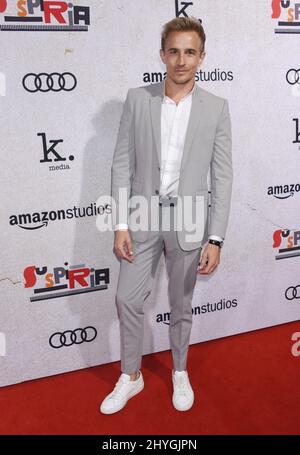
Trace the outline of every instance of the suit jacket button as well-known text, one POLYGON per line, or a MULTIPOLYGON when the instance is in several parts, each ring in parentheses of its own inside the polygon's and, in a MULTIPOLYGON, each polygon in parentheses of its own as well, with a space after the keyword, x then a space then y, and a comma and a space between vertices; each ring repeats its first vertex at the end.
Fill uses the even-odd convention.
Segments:
POLYGON ((157 195, 159 194, 159 190, 156 189, 155 192, 156 196, 157 195))
POLYGON ((160 171, 160 167, 158 167, 159 172, 160 171))

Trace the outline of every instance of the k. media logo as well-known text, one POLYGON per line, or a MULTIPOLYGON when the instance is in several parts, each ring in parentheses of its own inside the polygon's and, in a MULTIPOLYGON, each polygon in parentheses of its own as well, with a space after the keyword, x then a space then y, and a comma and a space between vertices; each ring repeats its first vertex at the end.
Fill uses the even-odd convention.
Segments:
POLYGON ((274 31, 279 34, 300 34, 300 2, 296 1, 286 0, 272 0, 271 6, 272 10, 272 19, 276 19, 278 27, 274 31))
POLYGON ((281 229, 274 231, 273 236, 273 249, 278 249, 277 253, 275 257, 276 260, 289 258, 293 257, 300 256, 300 230, 288 230, 290 229, 282 230, 281 229))
POLYGON ((70 265, 66 262, 63 266, 54 267, 52 270, 47 266, 38 267, 31 265, 24 269, 23 274, 25 280, 24 287, 28 289, 33 289, 33 296, 29 297, 31 302, 63 297, 73 295, 86 293, 108 289, 108 285, 110 280, 109 268, 97 269, 93 267, 89 267, 84 264, 70 265))
POLYGON ((0 17, 1 19, 0 30, 3 31, 88 31, 90 23, 90 7, 78 5, 67 1, 39 0, 10 0, 9 2, 5 0, 0 0, 0 17))
MULTIPOLYGON (((300 125, 299 118, 293 118, 293 122, 295 122, 295 136, 293 140, 293 144, 300 144, 300 125)), ((299 145, 298 148, 300 149, 299 145)))
POLYGON ((70 163, 74 161, 75 158, 73 154, 70 154, 66 157, 62 155, 62 151, 57 149, 64 143, 63 139, 54 139, 48 140, 45 132, 40 132, 42 133, 37 133, 37 136, 40 136, 42 140, 43 158, 39 160, 41 164, 42 163, 61 163, 59 164, 52 164, 48 165, 49 171, 70 170, 70 163), (68 163, 65 162, 68 160, 68 163))
POLYGON ((181 17, 179 16, 188 17, 187 7, 188 9, 189 7, 194 5, 192 1, 189 1, 175 0, 175 13, 176 17, 181 17))

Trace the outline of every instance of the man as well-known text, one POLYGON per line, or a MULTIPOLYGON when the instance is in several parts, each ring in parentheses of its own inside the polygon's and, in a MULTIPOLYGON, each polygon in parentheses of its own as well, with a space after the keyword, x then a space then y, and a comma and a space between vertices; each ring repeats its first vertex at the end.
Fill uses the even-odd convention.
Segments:
POLYGON ((205 33, 197 18, 174 18, 165 25, 162 32, 160 56, 166 66, 167 74, 165 81, 152 85, 129 89, 122 114, 112 167, 112 199, 115 203, 115 230, 114 251, 121 260, 116 299, 120 323, 121 345, 121 374, 113 390, 101 403, 100 411, 107 415, 121 410, 130 398, 140 392, 144 386, 143 376, 140 370, 142 357, 144 304, 151 291, 151 284, 161 255, 164 250, 168 280, 168 290, 171 310, 169 335, 174 367, 172 371, 173 393, 172 401, 176 410, 183 411, 190 409, 194 401, 194 394, 190 383, 186 366, 192 320, 192 309, 191 304, 197 273, 210 274, 220 263, 220 251, 226 232, 229 214, 232 186, 231 125, 228 101, 195 85, 195 74, 205 55, 205 33), (160 220, 158 229, 151 229, 148 219, 147 228, 135 229, 136 214, 132 206, 127 206, 129 198, 121 201, 120 188, 132 197, 141 196, 146 201, 154 221, 160 220), (186 213, 178 202, 185 197, 190 198, 192 204, 188 213, 204 207, 204 229, 198 229, 199 221, 195 224, 196 234, 190 236, 186 213), (211 170, 211 209, 208 217, 208 198, 207 177, 211 170), (206 246, 200 260, 202 245, 208 241, 206 246), (167 223, 170 228, 161 228, 167 223))

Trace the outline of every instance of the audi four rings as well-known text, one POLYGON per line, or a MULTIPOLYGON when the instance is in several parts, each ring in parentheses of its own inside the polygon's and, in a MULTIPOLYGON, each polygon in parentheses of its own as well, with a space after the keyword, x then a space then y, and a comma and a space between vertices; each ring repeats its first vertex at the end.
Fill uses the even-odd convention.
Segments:
POLYGON ((300 285, 296 285, 298 286, 291 286, 287 288, 285 292, 285 296, 287 300, 299 299, 300 297, 300 285))
POLYGON ((52 335, 49 340, 50 346, 54 348, 60 348, 64 346, 78 345, 84 342, 90 342, 94 340, 98 334, 96 328, 89 326, 85 328, 78 328, 74 330, 67 330, 64 332, 57 332, 52 335))
POLYGON ((74 90, 77 84, 76 76, 69 72, 65 72, 61 74, 56 72, 50 73, 52 74, 42 73, 37 74, 33 73, 29 73, 25 75, 22 81, 22 84, 25 90, 31 93, 35 93, 39 91, 45 93, 51 91, 55 92, 64 91, 70 91, 74 90))
POLYGON ((292 68, 287 72, 286 77, 287 82, 291 85, 300 84, 300 69, 294 69, 292 68))

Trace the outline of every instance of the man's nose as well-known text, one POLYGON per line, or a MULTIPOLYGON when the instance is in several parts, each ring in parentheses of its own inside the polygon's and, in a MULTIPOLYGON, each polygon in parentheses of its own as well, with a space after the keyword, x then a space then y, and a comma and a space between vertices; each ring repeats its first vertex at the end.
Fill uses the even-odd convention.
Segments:
POLYGON ((185 64, 185 58, 184 54, 179 54, 178 60, 178 64, 182 66, 185 64))

